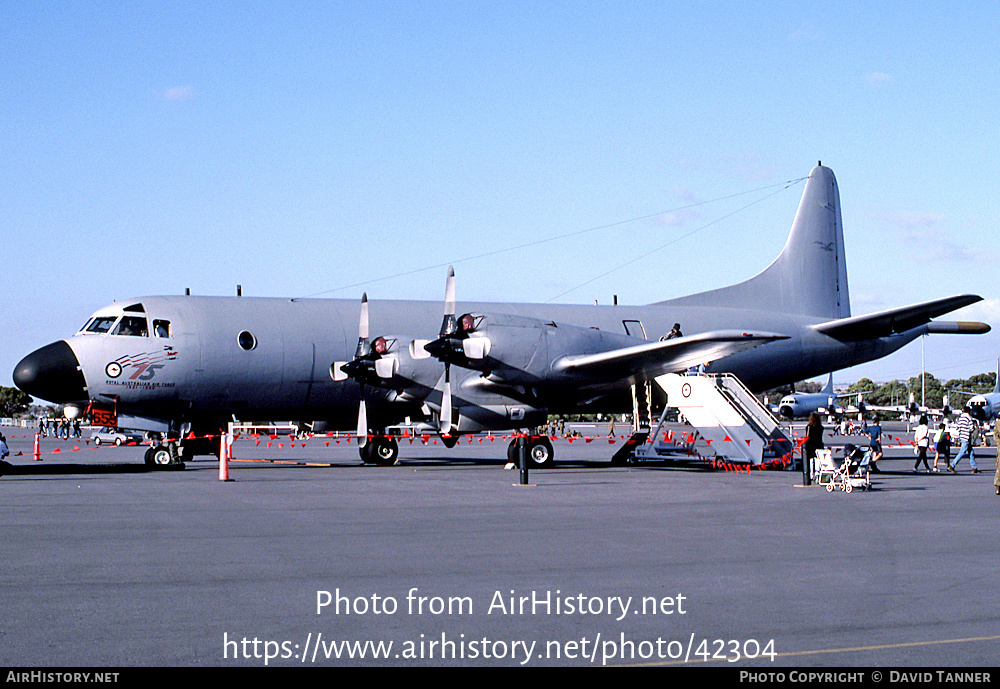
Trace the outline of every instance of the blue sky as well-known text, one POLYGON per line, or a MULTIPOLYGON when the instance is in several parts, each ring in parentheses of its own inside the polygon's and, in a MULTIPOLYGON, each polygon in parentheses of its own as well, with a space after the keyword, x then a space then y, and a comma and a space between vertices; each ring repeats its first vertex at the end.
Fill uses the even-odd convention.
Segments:
MULTIPOLYGON (((445 265, 455 263, 460 298, 511 301, 647 303, 728 284, 763 270, 783 246, 803 188, 779 183, 804 177, 819 159, 834 170, 840 185, 853 313, 860 314, 959 293, 979 293, 986 301, 952 316, 1000 325, 1000 296, 996 287, 1000 78, 994 51, 1000 8, 996 2, 949 5, 843 3, 433 2, 4 3, 0 8, 0 185, 4 302, 0 312, 0 385, 11 385, 11 370, 23 354, 74 332, 92 311, 113 301, 143 294, 232 294, 241 283, 244 295, 397 298, 442 299, 445 265), (573 238, 524 246, 573 233, 573 238)), ((946 379, 994 369, 1000 352, 1000 332, 981 337, 934 336, 926 339, 927 369, 946 379)), ((908 378, 920 371, 920 342, 886 359, 835 374, 835 380, 908 378)))

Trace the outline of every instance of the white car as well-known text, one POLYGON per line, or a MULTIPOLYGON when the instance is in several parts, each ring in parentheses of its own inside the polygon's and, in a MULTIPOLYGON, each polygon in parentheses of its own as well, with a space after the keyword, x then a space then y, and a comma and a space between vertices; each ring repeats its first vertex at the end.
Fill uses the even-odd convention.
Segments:
POLYGON ((101 429, 93 431, 91 435, 91 439, 96 446, 105 443, 119 445, 138 444, 143 441, 143 434, 131 431, 126 431, 112 427, 102 427, 101 429))

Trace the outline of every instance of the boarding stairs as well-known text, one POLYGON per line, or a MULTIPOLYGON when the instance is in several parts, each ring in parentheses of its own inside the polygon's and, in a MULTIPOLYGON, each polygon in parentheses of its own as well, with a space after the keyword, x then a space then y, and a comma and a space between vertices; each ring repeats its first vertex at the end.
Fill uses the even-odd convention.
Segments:
MULTIPOLYGON (((667 374, 656 378, 657 383, 667 395, 667 406, 678 410, 715 453, 717 458, 731 461, 760 465, 768 458, 789 456, 795 446, 770 411, 734 376, 727 374, 697 374, 667 374)), ((637 452, 636 457, 656 451, 655 444, 637 452)), ((663 419, 663 415, 652 435, 657 439, 663 419)))

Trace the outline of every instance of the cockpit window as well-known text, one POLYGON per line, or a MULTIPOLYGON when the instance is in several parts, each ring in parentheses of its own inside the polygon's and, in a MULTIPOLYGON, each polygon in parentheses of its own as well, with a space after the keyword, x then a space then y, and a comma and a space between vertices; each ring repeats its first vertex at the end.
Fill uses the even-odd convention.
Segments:
POLYGON ((147 320, 143 317, 125 315, 113 331, 113 335, 148 337, 147 320))
POLYGON ((87 328, 85 332, 99 334, 104 334, 108 332, 117 319, 117 316, 107 316, 105 317, 95 317, 87 328))

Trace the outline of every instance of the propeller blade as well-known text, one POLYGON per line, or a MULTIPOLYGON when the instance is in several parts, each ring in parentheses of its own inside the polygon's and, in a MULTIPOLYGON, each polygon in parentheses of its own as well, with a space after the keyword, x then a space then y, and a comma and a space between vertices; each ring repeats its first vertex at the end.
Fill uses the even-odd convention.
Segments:
POLYGON ((448 275, 446 281, 445 310, 445 314, 449 314, 454 315, 456 311, 455 277, 455 273, 453 267, 449 265, 448 275))
POLYGON ((456 309, 456 300, 455 275, 453 267, 449 266, 446 284, 446 290, 444 312, 444 316, 441 327, 440 338, 453 334, 456 330, 456 321, 455 317, 456 309))
POLYGON ((367 293, 363 293, 360 312, 359 329, 359 339, 367 339, 369 336, 369 310, 367 293))
POLYGON ((385 358, 375 361, 375 370, 378 377, 384 379, 391 379, 398 369, 399 365, 398 359, 394 358, 385 358))
POLYGON ((450 378, 450 366, 445 364, 445 377, 440 416, 440 432, 445 435, 450 433, 452 426, 452 394, 450 378))
POLYGON ((357 429, 358 443, 359 447, 364 447, 367 441, 368 431, 367 415, 366 406, 366 402, 363 394, 360 402, 357 429))
POLYGON ((336 382, 340 382, 348 379, 348 374, 343 371, 343 366, 347 365, 350 362, 339 361, 333 363, 330 368, 330 377, 336 382))
POLYGON ((491 347, 491 341, 485 337, 471 337, 462 342, 464 355, 469 359, 478 360, 484 359, 489 354, 491 347))

